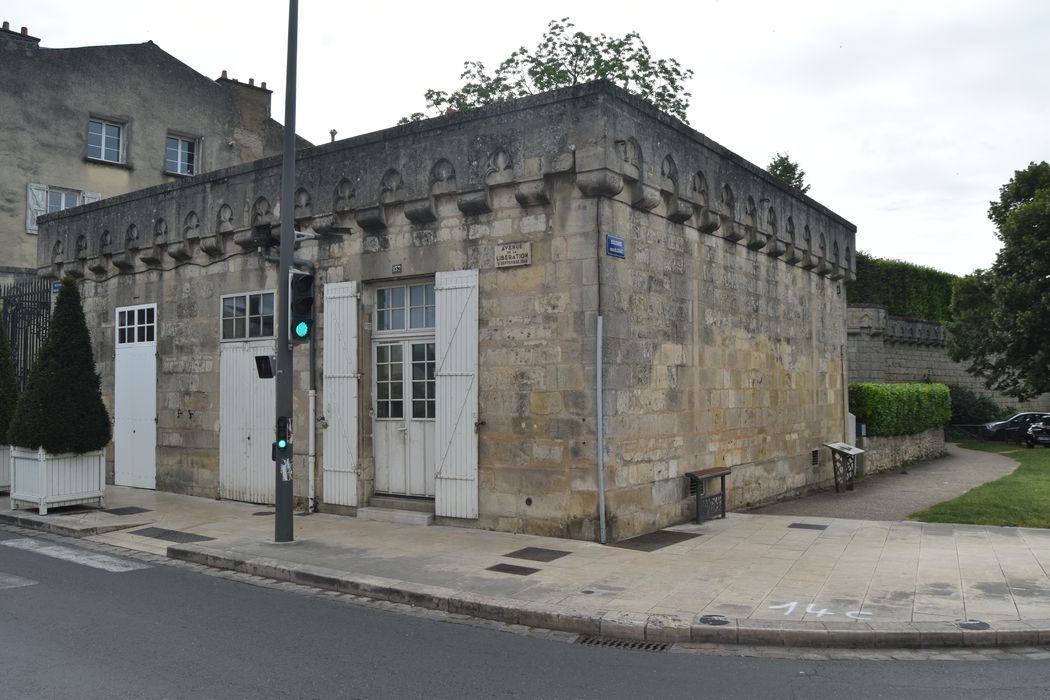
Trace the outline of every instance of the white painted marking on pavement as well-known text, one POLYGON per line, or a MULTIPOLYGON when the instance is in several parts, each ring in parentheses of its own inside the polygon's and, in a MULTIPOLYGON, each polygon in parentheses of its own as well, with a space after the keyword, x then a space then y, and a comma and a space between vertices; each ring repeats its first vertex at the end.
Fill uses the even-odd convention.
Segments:
POLYGON ((34 580, 28 579, 13 575, 0 572, 0 590, 11 588, 23 587, 27 586, 36 585, 38 582, 34 580))
POLYGON ((33 552, 54 558, 95 568, 115 573, 120 573, 142 569, 152 568, 149 564, 134 561, 60 545, 52 544, 36 538, 25 538, 0 541, 2 545, 33 552))

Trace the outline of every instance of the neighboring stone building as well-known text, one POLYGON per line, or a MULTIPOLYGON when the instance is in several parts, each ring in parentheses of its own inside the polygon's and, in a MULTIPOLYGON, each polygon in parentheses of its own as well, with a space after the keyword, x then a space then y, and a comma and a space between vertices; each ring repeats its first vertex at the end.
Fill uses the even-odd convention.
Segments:
POLYGON ((891 315, 885 306, 873 304, 850 304, 848 308, 848 351, 849 381, 886 383, 905 382, 935 382, 964 387, 991 398, 1003 406, 1016 406, 1023 410, 1050 410, 1050 395, 1040 396, 1025 403, 985 388, 983 381, 967 373, 965 364, 952 361, 946 353, 947 331, 939 322, 913 319, 891 315))
POLYGON ((5 21, 0 36, 0 141, 3 145, 0 165, 0 284, 35 273, 37 216, 92 202, 98 199, 277 154, 281 151, 282 127, 270 117, 270 90, 230 79, 209 80, 153 44, 46 49, 24 29, 15 33, 5 21))
MULTIPOLYGON (((740 507, 830 482, 833 475, 824 442, 843 439, 847 422, 845 281, 852 275, 855 226, 714 142, 607 83, 595 83, 391 129, 299 152, 294 214, 298 229, 318 235, 299 244, 296 255, 316 264, 321 293, 314 401, 308 347, 295 349, 295 493, 326 511, 351 513, 368 503, 433 510, 439 522, 597 540, 601 450, 610 540, 688 520, 693 508, 685 472, 729 465, 729 507, 740 507)), ((259 254, 280 214, 280 160, 276 158, 120 196, 40 219, 40 271, 79 277, 107 398, 115 416, 114 480, 123 483, 198 495, 262 502, 273 499, 273 382, 257 378, 253 357, 273 352, 275 266, 259 254)))

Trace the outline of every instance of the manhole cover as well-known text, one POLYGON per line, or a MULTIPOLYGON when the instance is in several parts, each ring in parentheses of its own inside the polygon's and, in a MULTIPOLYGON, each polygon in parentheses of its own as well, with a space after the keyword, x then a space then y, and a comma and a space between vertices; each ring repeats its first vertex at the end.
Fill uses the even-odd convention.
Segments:
POLYGON ((975 630, 977 631, 990 629, 990 624, 976 620, 968 620, 958 624, 958 627, 965 630, 975 630))

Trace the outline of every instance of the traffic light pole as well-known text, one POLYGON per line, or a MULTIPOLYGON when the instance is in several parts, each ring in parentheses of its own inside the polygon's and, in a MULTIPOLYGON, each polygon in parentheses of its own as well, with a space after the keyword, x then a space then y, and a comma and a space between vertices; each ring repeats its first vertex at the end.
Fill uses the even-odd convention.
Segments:
MULTIPOLYGON (((282 186, 280 202, 280 257, 278 275, 277 371, 275 377, 275 414, 279 421, 285 417, 288 426, 294 425, 292 409, 293 388, 292 353, 289 337, 289 275, 292 266, 294 243, 295 139, 296 73, 298 0, 290 0, 286 73, 286 96, 283 151, 282 186)), ((293 439, 287 439, 282 447, 279 439, 275 451, 275 543, 294 541, 292 464, 293 460, 293 439)))

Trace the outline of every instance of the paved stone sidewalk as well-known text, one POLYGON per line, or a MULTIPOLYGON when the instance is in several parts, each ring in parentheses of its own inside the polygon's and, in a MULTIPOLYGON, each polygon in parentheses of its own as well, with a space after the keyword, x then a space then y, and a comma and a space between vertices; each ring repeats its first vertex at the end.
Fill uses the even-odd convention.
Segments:
MULTIPOLYGON (((727 519, 670 528, 661 547, 626 548, 585 542, 448 527, 419 527, 320 514, 295 517, 296 542, 274 544, 272 510, 258 506, 110 486, 105 511, 37 516, 34 511, 0 512, 0 520, 228 569, 364 596, 509 623, 579 633, 674 642, 839 647, 993 646, 1050 644, 1050 531, 814 517, 731 513, 727 519)), ((984 459, 983 453, 959 452, 958 460, 984 459)))
POLYGON ((947 457, 909 466, 903 470, 895 470, 873 475, 856 482, 854 491, 836 493, 832 490, 756 509, 754 513, 773 515, 803 515, 857 519, 898 521, 906 519, 909 515, 960 495, 975 487, 1009 474, 1017 468, 1017 462, 1003 455, 964 449, 952 444, 947 444, 947 457))

